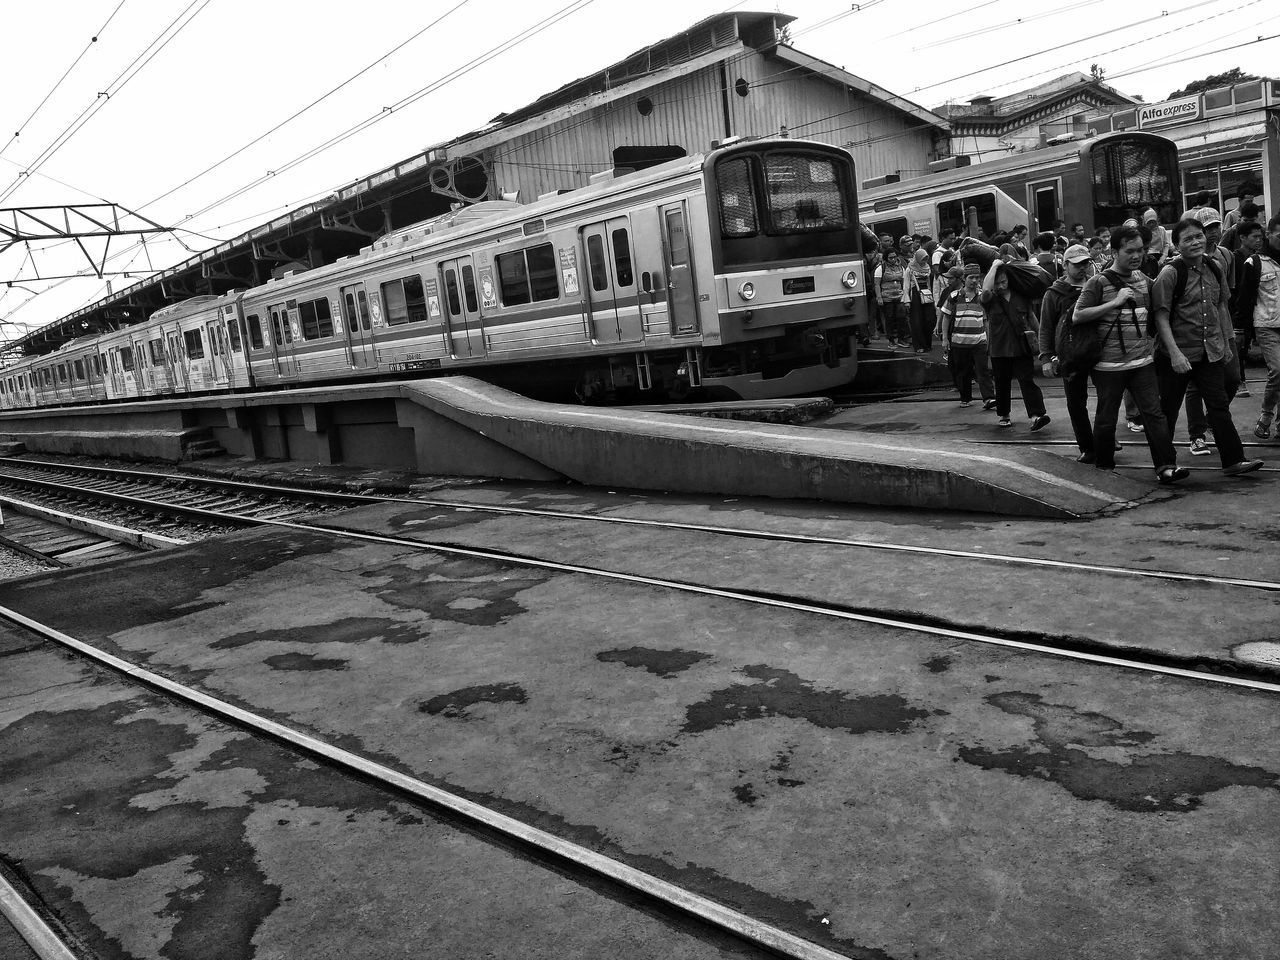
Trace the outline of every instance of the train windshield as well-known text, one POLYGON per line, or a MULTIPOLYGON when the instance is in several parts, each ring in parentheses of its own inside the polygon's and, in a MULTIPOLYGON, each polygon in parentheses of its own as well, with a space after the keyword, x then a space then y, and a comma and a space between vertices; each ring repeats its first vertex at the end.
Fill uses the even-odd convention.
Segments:
POLYGON ((1162 224, 1177 220, 1179 198, 1177 152, 1174 144, 1156 140, 1116 138, 1096 144, 1091 150, 1091 176, 1094 204, 1094 222, 1098 225, 1117 225, 1148 208, 1154 208, 1162 224))
POLYGON ((856 219, 853 215, 849 185, 853 181, 846 158, 804 151, 764 150, 733 155, 717 164, 715 170, 723 255, 727 264, 853 254, 856 250, 856 219))

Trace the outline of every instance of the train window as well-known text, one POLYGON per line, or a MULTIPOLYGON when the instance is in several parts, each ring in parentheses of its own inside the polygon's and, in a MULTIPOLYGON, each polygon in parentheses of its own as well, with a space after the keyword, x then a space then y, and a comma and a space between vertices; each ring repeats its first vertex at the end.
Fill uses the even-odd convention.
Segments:
POLYGON ((411 323, 425 322, 428 318, 426 308, 423 284, 420 275, 415 274, 385 283, 381 285, 385 318, 388 325, 401 325, 411 323))
POLYGON ((450 315, 456 317, 462 313, 461 304, 457 282, 456 272, 451 268, 445 271, 445 276, 446 298, 450 315))
POLYGON ((232 353, 242 353, 242 343, 239 325, 232 319, 227 322, 227 331, 229 338, 232 353))
POLYGON ((262 326, 259 316, 255 314, 247 315, 246 321, 249 333, 250 346, 254 349, 262 350, 265 346, 262 326))
POLYGON ((56 366, 57 378, 60 383, 66 383, 68 379, 66 364, 59 364, 56 366))
POLYGON ((611 238, 613 246, 617 285, 621 287, 632 286, 634 279, 627 228, 620 228, 612 231, 611 238))
POLYGON ((102 375, 102 370, 101 357, 94 353, 91 357, 92 361, 93 375, 100 378, 102 375))
POLYGON ((473 268, 469 263, 462 266, 463 287, 468 311, 472 313, 478 312, 479 307, 477 296, 473 268))
POLYGON ((188 358, 192 360, 201 359, 205 356, 203 338, 199 330, 183 331, 184 344, 188 358))
POLYGON ((850 226, 834 160, 789 153, 769 153, 763 158, 766 182, 768 186, 767 200, 772 233, 790 234, 842 230, 850 226))
POLYGON ((276 346, 283 346, 284 342, 280 314, 274 310, 270 314, 270 318, 273 334, 274 341, 276 346))
POLYGON ((86 380, 84 363, 82 359, 77 359, 73 361, 74 380, 81 381, 86 380))
POLYGON ((159 365, 165 362, 163 339, 157 338, 148 342, 148 347, 151 359, 153 365, 159 365))
POLYGON ((1130 209, 1154 208, 1161 223, 1176 220, 1178 209, 1179 172, 1176 146, 1170 142, 1141 138, 1118 137, 1095 144, 1090 152, 1090 184, 1093 190, 1093 220, 1098 225, 1111 225, 1123 222, 1130 209))
POLYGON ((727 160, 718 165, 716 171, 720 205, 722 234, 729 237, 745 237, 754 235, 758 232, 757 209, 749 163, 746 158, 727 160))
POLYGON ((131 347, 120 347, 118 351, 119 360, 122 370, 130 373, 134 368, 134 357, 131 347))
POLYGON ((301 321, 302 335, 304 340, 312 340, 333 336, 334 330, 327 296, 310 301, 304 301, 299 306, 301 321))
POLYGON ((514 306, 535 302, 558 299, 559 293, 555 254, 551 243, 498 256, 496 260, 503 306, 514 306))
POLYGON ((992 237, 998 230, 996 201, 992 192, 937 203, 938 232, 953 228, 958 235, 969 231, 970 210, 976 211, 977 228, 980 236, 992 237))
POLYGON ((607 289, 609 284, 607 263, 602 236, 593 233, 587 237, 587 246, 589 267, 593 290, 600 291, 607 289))

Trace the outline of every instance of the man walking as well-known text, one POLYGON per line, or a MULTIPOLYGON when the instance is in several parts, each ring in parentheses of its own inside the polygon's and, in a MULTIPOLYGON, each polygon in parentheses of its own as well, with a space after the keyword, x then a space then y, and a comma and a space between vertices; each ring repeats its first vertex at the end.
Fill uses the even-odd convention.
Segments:
MULTIPOLYGON (((1235 275, 1234 255, 1220 244, 1222 233, 1222 218, 1215 208, 1205 206, 1197 210, 1193 219, 1201 224, 1204 236, 1205 259, 1213 262, 1225 284, 1227 301, 1230 302, 1235 275)), ((1185 405, 1191 454, 1198 457, 1212 453, 1209 444, 1209 424, 1198 384, 1193 379, 1186 388, 1185 405)), ((1241 385, 1243 365, 1236 361, 1224 366, 1224 383, 1228 404, 1234 399, 1241 385)), ((1172 435, 1174 424, 1172 420, 1169 428, 1172 435)))
POLYGON ((1147 249, 1141 233, 1136 227, 1119 227, 1109 236, 1113 259, 1111 267, 1087 280, 1078 300, 1071 320, 1075 324, 1098 323, 1103 355, 1091 373, 1097 397, 1093 434, 1096 467, 1113 471, 1117 420, 1125 390, 1130 390, 1143 418, 1146 438, 1158 482, 1168 484, 1188 477, 1189 471, 1176 465, 1176 454, 1162 408, 1154 366, 1153 344, 1147 334, 1147 316, 1150 280, 1139 270, 1147 249))
POLYGON ((1050 423, 1042 393, 1034 380, 1034 354, 1032 343, 1037 341, 1037 328, 1028 299, 1010 289, 1007 271, 1001 259, 995 258, 983 282, 982 301, 986 318, 988 351, 991 362, 996 395, 996 408, 999 427, 1011 427, 1011 386, 1014 379, 1018 380, 1025 410, 1030 420, 1030 431, 1037 432, 1050 423))
MULTIPOLYGON (((1270 439, 1280 396, 1280 215, 1270 218, 1262 245, 1243 261, 1240 287, 1236 304, 1236 326, 1252 330, 1263 356, 1268 372, 1261 409, 1253 434, 1260 439, 1270 439)), ((1241 228, 1242 250, 1248 250, 1255 245, 1257 232, 1255 223, 1251 229, 1241 228)))
MULTIPOLYGON (((1058 377, 1058 345, 1063 329, 1070 326, 1075 304, 1093 268, 1093 260, 1087 247, 1082 244, 1072 244, 1064 254, 1064 276, 1055 281, 1045 294, 1041 304, 1039 330, 1039 360, 1045 377, 1058 377)), ((1063 377, 1064 392, 1069 417, 1079 451, 1077 462, 1092 463, 1096 460, 1092 424, 1087 407, 1088 373, 1077 371, 1063 377)))
POLYGON ((944 300, 941 310, 941 335, 944 357, 947 361, 960 397, 960 405, 967 408, 972 402, 972 381, 976 378, 985 409, 995 407, 995 392, 988 369, 987 341, 984 310, 982 305, 979 286, 982 271, 976 263, 963 266, 964 276, 963 287, 949 294, 944 300))
POLYGON ((1164 415, 1172 434, 1189 382, 1197 385, 1216 438, 1220 460, 1225 474, 1234 476, 1260 469, 1262 460, 1244 460, 1243 448, 1230 414, 1225 370, 1236 363, 1233 327, 1228 307, 1229 293, 1225 276, 1217 264, 1207 260, 1205 231, 1198 220, 1184 219, 1174 227, 1172 238, 1180 258, 1163 268, 1152 289, 1153 311, 1159 342, 1155 363, 1164 415))

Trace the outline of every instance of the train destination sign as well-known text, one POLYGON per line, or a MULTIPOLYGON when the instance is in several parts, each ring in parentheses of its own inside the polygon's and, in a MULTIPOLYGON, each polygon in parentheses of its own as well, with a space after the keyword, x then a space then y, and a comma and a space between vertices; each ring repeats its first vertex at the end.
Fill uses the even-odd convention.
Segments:
POLYGON ((1193 96, 1140 107, 1137 116, 1138 127, 1143 128, 1166 125, 1186 120, 1200 119, 1200 96, 1193 96))

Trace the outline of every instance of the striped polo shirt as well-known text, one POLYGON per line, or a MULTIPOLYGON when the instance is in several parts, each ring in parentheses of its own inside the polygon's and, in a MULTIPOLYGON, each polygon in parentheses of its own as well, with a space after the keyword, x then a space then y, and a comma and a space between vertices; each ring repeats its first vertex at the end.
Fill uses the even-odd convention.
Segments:
POLYGON ((950 341, 953 346, 962 347, 980 346, 986 343, 985 313, 980 298, 980 292, 975 292, 971 298, 961 289, 949 295, 942 309, 943 313, 951 317, 950 341))

